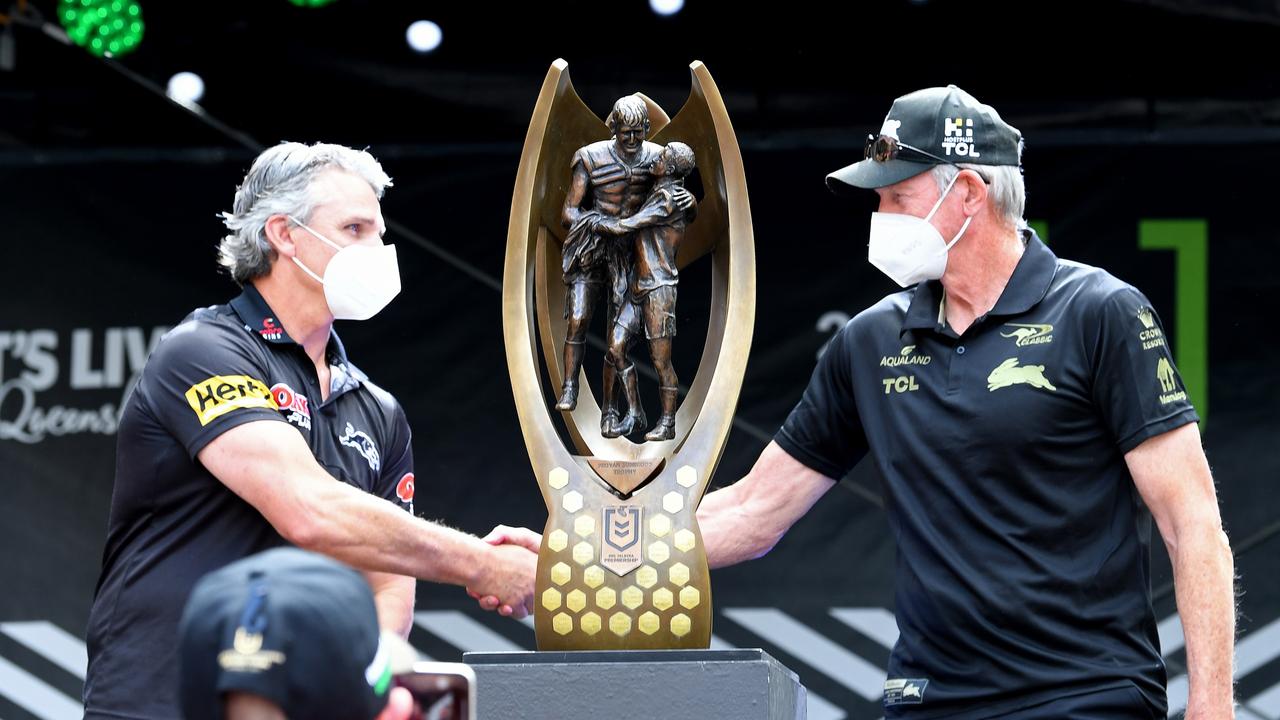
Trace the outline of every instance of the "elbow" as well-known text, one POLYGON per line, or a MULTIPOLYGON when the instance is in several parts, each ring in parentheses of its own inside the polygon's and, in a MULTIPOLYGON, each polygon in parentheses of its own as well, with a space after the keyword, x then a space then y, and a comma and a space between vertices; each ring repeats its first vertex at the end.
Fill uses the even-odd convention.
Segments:
POLYGON ((1222 525, 1220 516, 1217 512, 1197 514, 1173 525, 1170 532, 1163 537, 1170 559, 1176 561, 1181 552, 1189 552, 1195 555, 1220 555, 1229 558, 1233 555, 1229 540, 1222 525))
POLYGON ((322 533, 319 528, 319 524, 311 519, 300 515, 291 514, 289 517, 273 524, 278 533, 287 541, 294 546, 307 550, 318 551, 321 544, 322 533))
POLYGON ((325 520, 322 512, 306 503, 299 503, 278 517, 270 519, 273 526, 280 535, 291 544, 302 549, 323 553, 332 543, 331 525, 325 520))

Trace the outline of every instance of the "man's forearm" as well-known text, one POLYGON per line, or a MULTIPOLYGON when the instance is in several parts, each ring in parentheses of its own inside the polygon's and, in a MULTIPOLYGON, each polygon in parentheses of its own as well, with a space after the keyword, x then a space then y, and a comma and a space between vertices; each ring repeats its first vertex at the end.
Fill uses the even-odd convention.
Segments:
POLYGON ((366 572, 365 576, 373 592, 379 625, 382 629, 392 631, 407 639, 413 623, 413 613, 415 601, 416 580, 411 577, 384 573, 366 572))
POLYGON ((768 552, 776 542, 777 538, 766 536, 761 523, 753 519, 750 513, 743 505, 735 486, 729 486, 706 495, 696 513, 710 569, 721 568, 760 557, 768 552))
POLYGON ((1169 547, 1173 565, 1177 604, 1183 627, 1186 646, 1189 687, 1187 718, 1230 718, 1233 699, 1233 651, 1235 628, 1235 603, 1233 558, 1225 535, 1216 523, 1205 523, 1179 532, 1176 544, 1169 547))
POLYGON ((291 540, 302 547, 334 557, 362 570, 398 574, 431 581, 463 586, 473 583, 491 547, 474 536, 414 517, 389 503, 341 483, 329 481, 301 508, 303 517, 291 540))

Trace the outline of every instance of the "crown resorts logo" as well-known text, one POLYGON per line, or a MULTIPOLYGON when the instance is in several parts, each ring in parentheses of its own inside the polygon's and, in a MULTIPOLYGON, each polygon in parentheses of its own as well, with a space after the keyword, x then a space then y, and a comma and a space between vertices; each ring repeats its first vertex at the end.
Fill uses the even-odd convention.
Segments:
POLYGON ((1138 310, 1137 317, 1143 328, 1139 335, 1143 351, 1166 346, 1161 329, 1156 326, 1155 316, 1151 308, 1143 307, 1138 310))
POLYGON ((946 156, 954 155, 972 158, 980 158, 980 153, 974 144, 974 122, 972 118, 944 118, 943 131, 943 137, 941 145, 946 156))

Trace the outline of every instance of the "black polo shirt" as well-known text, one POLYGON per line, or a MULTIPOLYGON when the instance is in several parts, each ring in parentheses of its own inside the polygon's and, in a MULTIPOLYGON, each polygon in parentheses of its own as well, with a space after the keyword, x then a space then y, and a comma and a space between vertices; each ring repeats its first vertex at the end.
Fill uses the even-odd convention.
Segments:
MULTIPOLYGON (((174 719, 181 716, 177 699, 177 634, 180 615, 192 586, 207 572, 285 542, 260 513, 217 480, 195 459, 200 450, 222 433, 244 423, 263 420, 290 424, 305 438, 317 460, 333 477, 412 511, 413 483, 410 431, 399 403, 350 363, 336 333, 326 348, 331 377, 329 398, 322 402, 314 363, 277 323, 276 317, 252 285, 229 304, 196 310, 165 336, 149 358, 123 411, 119 429, 116 475, 102 569, 87 629, 89 664, 84 693, 87 717, 174 719)), ((283 477, 290 468, 275 469, 283 477)))
POLYGON ((900 638, 891 655, 884 701, 887 717, 983 717, 1036 704, 1052 697, 1133 684, 1163 718, 1166 679, 1150 602, 1150 516, 1141 502, 1122 456, 1150 437, 1198 420, 1174 367, 1158 317, 1142 293, 1100 269, 1059 259, 1029 231, 1025 251, 995 307, 959 336, 946 324, 942 286, 935 280, 889 296, 849 321, 825 351, 802 398, 775 439, 790 456, 831 478, 842 478, 869 449, 883 479, 888 519, 897 544, 895 599, 900 638))

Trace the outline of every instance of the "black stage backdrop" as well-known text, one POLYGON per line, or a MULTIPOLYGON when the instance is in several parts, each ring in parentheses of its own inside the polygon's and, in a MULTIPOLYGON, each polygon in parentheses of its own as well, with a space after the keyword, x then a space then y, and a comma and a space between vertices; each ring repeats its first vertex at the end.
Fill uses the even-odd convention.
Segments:
MULTIPOLYGON (((0 717, 67 717, 64 697, 79 698, 83 632, 100 562, 113 477, 115 417, 132 377, 158 335, 196 306, 225 302, 237 289, 214 265, 219 219, 251 158, 247 152, 176 150, 169 155, 87 161, 83 154, 0 163, 0 214, 5 226, 0 315, 0 576, 0 717)), ((1280 161, 1280 145, 1110 144, 1085 135, 1038 147, 1033 136, 1027 153, 1028 215, 1060 256, 1104 267, 1146 292, 1161 315, 1193 399, 1206 419, 1203 429, 1241 579, 1240 695, 1252 717, 1280 717, 1280 564, 1276 491, 1280 353, 1274 340, 1279 249, 1274 238, 1273 160, 1280 161)), ((545 515, 516 421, 502 344, 499 283, 518 146, 417 150, 372 147, 397 182, 384 201, 385 214, 456 256, 456 263, 403 235, 396 236, 405 290, 385 312, 367 323, 338 323, 352 360, 401 400, 415 431, 418 513, 481 535, 499 522, 541 528, 545 515)), ((865 461, 806 516, 769 556, 713 575, 717 645, 762 646, 798 672, 809 688, 811 718, 877 718, 881 669, 896 631, 891 617, 893 545, 879 502, 879 480, 865 461)), ((729 484, 745 473, 799 396, 824 343, 847 317, 896 288, 864 260, 872 193, 860 202, 840 201, 823 190, 823 174, 852 159, 852 151, 749 148, 744 153, 754 216, 759 276, 756 329, 738 420, 713 485, 729 484)), ((420 583, 414 644, 436 659, 457 659, 463 650, 533 647, 529 626, 476 611, 461 589, 420 583)), ((682 285, 677 367, 689 382, 700 352, 709 274, 693 265, 682 285)), ((1167 560, 1156 540, 1153 583, 1171 679, 1185 673, 1167 560)))

